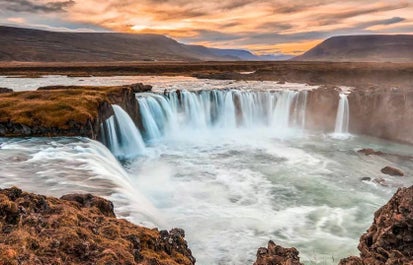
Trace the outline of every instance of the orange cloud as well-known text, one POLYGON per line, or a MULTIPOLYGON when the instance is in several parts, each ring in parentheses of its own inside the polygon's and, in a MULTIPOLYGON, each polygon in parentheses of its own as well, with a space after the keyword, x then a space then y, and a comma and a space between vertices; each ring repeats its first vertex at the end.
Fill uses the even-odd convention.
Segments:
MULTIPOLYGON (((10 1, 0 0, 0 9, 11 8, 24 10, 28 6, 20 7, 15 3, 37 3, 32 5, 38 10, 51 10, 58 7, 64 8, 65 13, 65 21, 70 22, 96 26, 114 31, 141 33, 152 33, 166 35, 185 43, 204 44, 215 47, 230 48, 245 48, 260 53, 281 53, 296 54, 313 46, 322 40, 333 35, 352 34, 393 33, 413 33, 413 3, 409 0, 311 0, 213 0, 205 1, 183 0, 110 0, 106 1, 96 0, 33 0, 17 1, 11 6, 10 1)), ((10 18, 19 16, 13 14, 10 18)), ((60 20, 62 16, 56 15, 60 20)))

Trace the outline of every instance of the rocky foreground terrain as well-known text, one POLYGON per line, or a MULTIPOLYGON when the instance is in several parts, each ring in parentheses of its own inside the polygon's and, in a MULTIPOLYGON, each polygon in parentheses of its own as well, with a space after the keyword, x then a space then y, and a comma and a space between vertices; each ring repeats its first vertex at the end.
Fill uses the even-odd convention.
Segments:
MULTIPOLYGON (((184 238, 186 233, 181 229, 175 228, 168 232, 137 226, 125 220, 116 218, 113 205, 110 201, 88 194, 72 194, 63 196, 59 199, 25 192, 17 188, 0 189, 0 265, 28 264, 111 264, 175 265, 179 264, 190 265, 196 262, 184 238)), ((402 265, 413 264, 413 186, 399 189, 389 202, 376 212, 373 223, 366 233, 361 236, 359 245, 360 257, 351 257, 340 260, 339 265, 402 265)), ((267 247, 258 248, 255 265, 301 265, 298 251, 294 248, 284 248, 270 241, 267 247)))
POLYGON ((43 264, 73 264, 124 265, 129 264, 174 265, 181 264, 188 265, 195 264, 195 259, 192 255, 184 238, 186 233, 181 229, 175 228, 168 232, 145 228, 115 217, 113 205, 110 201, 87 194, 83 195, 75 194, 62 196, 60 199, 27 193, 17 188, 13 188, 0 190, 0 265, 11 265, 24 264, 28 265, 43 264))
MULTIPOLYGON (((380 208, 374 215, 374 221, 366 233, 361 236, 358 248, 360 252, 360 257, 354 256, 342 259, 338 265, 413 265, 413 186, 407 188, 400 188, 387 204, 380 208)), ((273 241, 270 241, 267 248, 261 247, 257 253, 257 260, 253 265, 301 265, 299 257, 299 252, 294 248, 284 248, 275 244, 273 241)))

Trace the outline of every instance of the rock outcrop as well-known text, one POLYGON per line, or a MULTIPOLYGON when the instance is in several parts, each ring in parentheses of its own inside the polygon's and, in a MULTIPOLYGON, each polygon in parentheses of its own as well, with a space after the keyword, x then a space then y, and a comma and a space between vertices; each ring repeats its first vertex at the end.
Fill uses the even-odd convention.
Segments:
POLYGON ((111 202, 89 194, 85 195, 74 194, 64 196, 60 199, 27 193, 17 188, 0 190, 0 264, 8 265, 61 264, 139 264, 176 265, 180 264, 191 265, 196 263, 184 238, 186 233, 181 229, 173 229, 169 232, 137 226, 125 220, 116 219, 111 202))
POLYGON ((379 156, 384 155, 384 153, 380 151, 376 151, 373 149, 369 148, 365 148, 357 151, 358 153, 366 155, 366 156, 375 155, 379 156))
POLYGON ((284 248, 280 246, 275 244, 271 239, 268 243, 267 248, 263 247, 259 248, 257 252, 257 259, 254 265, 304 265, 300 263, 299 252, 294 248, 284 248))
MULTIPOLYGON (((388 203, 379 209, 374 216, 374 221, 366 233, 361 236, 358 248, 360 251, 360 257, 353 256, 340 260, 339 265, 413 265, 413 186, 406 188, 400 188, 393 196, 388 203)), ((301 265, 300 260, 298 256, 299 252, 294 248, 284 248, 275 244, 273 241, 269 241, 267 248, 259 248, 257 254, 257 259, 254 265, 301 265)))
POLYGON ((361 237, 359 247, 360 253, 360 257, 352 257, 341 260, 340 265, 402 265, 413 264, 413 186, 406 188, 400 188, 387 204, 380 208, 375 214, 373 223, 366 233, 361 237))
POLYGON ((141 126, 141 119, 139 115, 139 107, 135 97, 135 93, 150 91, 152 87, 141 84, 134 84, 125 86, 111 87, 81 87, 71 86, 67 87, 61 86, 47 87, 39 88, 38 91, 33 91, 10 93, 0 95, 0 137, 5 136, 11 137, 56 136, 79 136, 88 137, 92 139, 99 139, 100 135, 100 124, 113 114, 111 104, 117 104, 127 111, 137 126, 141 126))
POLYGON ((382 167, 381 171, 384 175, 385 174, 392 176, 404 176, 404 174, 401 170, 390 166, 387 166, 383 168, 382 167))
POLYGON ((14 91, 12 89, 0 87, 0 94, 5 93, 10 93, 14 91))

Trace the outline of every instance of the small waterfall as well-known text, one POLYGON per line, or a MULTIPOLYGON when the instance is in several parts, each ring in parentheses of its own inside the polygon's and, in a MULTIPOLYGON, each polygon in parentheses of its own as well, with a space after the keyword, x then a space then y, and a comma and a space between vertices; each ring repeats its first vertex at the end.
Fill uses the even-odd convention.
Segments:
POLYGON ((348 96, 344 93, 340 93, 339 98, 340 96, 339 102, 336 119, 335 130, 335 134, 348 134, 349 120, 349 109, 348 96))
POLYGON ((145 149, 145 146, 143 140, 139 131, 130 117, 120 106, 116 105, 112 105, 113 110, 115 115, 106 120, 101 129, 102 136, 102 140, 115 156, 120 159, 130 159, 142 154, 145 149))

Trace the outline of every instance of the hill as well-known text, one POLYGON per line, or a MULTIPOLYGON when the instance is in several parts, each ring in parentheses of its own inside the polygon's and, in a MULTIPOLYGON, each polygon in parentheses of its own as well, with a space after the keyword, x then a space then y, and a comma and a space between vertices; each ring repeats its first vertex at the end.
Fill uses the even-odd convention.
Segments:
POLYGON ((413 35, 360 35, 358 36, 339 36, 330 38, 301 55, 293 58, 292 60, 301 61, 348 61, 371 62, 413 62, 413 35))
POLYGON ((7 62, 103 62, 140 61, 199 61, 206 60, 223 61, 246 60, 268 60, 268 57, 261 57, 244 50, 207 48, 203 46, 187 45, 180 43, 175 40, 162 35, 148 34, 102 33, 89 33, 57 32, 20 28, 0 26, 0 61, 7 62))

